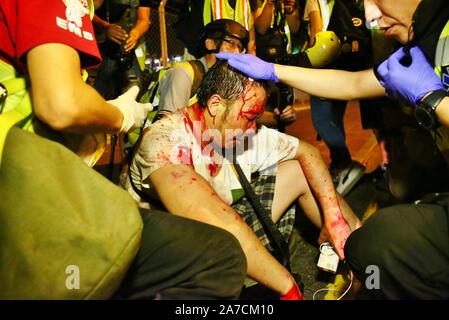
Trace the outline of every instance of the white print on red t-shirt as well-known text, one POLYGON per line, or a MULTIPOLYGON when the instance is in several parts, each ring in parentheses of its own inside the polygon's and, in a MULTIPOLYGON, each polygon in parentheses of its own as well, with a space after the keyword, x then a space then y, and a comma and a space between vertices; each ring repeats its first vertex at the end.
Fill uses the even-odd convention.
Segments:
POLYGON ((87 40, 92 40, 93 42, 94 38, 91 32, 81 30, 82 26, 83 26, 82 19, 86 14, 89 14, 89 7, 86 0, 62 0, 66 6, 66 18, 56 17, 56 22, 57 26, 87 40))

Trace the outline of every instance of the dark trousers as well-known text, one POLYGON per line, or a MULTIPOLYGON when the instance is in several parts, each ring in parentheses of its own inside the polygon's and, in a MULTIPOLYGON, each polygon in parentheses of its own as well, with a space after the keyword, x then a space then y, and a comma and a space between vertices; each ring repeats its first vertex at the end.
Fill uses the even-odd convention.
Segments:
POLYGON ((351 163, 351 157, 346 144, 344 124, 344 117, 347 101, 343 101, 323 99, 313 96, 310 97, 312 121, 315 129, 319 135, 323 140, 329 149, 333 168, 341 169, 347 166, 351 163))
POLYGON ((144 224, 141 247, 128 273, 116 295, 116 298, 129 299, 146 299, 150 298, 173 299, 234 299, 238 297, 242 288, 247 271, 245 256, 237 239, 225 230, 206 224, 158 211, 140 210, 144 224))
POLYGON ((381 299, 449 299, 449 224, 448 211, 449 199, 448 197, 427 204, 399 205, 382 209, 366 222, 363 227, 351 234, 345 246, 345 253, 346 259, 357 278, 361 280, 364 287, 370 287, 366 292, 369 297, 381 299), (368 284, 373 279, 372 265, 378 267, 379 273, 379 289, 374 289, 368 284))
POLYGON ((103 60, 101 65, 97 68, 97 73, 93 87, 107 100, 114 99, 125 91, 132 85, 138 84, 138 79, 140 75, 140 68, 133 49, 129 54, 129 58, 131 62, 130 66, 124 67, 120 62, 118 56, 119 52, 119 48, 111 49, 110 47, 100 48, 103 60), (113 50, 113 52, 106 52, 106 50, 113 50))

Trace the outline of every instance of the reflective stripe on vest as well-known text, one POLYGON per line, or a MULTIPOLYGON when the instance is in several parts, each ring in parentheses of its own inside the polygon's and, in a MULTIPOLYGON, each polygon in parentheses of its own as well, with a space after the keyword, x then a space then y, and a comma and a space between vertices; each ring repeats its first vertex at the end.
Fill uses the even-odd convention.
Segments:
POLYGON ((28 93, 27 86, 27 79, 22 77, 17 77, 14 67, 0 59, 0 82, 7 91, 7 96, 5 100, 0 103, 2 103, 0 117, 0 166, 1 163, 4 145, 9 129, 17 124, 17 123, 22 122, 22 126, 31 127, 32 111, 32 107, 31 100, 28 93))
MULTIPOLYGON (((448 62, 449 58, 449 51, 444 52, 445 48, 449 49, 448 39, 449 35, 449 21, 448 21, 442 31, 440 35, 436 50, 435 57, 435 67, 434 69, 437 75, 440 77, 443 84, 448 91, 449 89, 449 66, 448 62)), ((435 132, 430 132, 437 146, 444 158, 449 165, 449 128, 444 126, 440 126, 435 132)))
POLYGON ((249 0, 236 0, 235 9, 230 6, 228 0, 205 0, 203 10, 203 21, 205 26, 212 21, 220 19, 230 19, 240 23, 243 26, 249 31, 253 26, 252 15, 251 8, 249 4, 249 0))
POLYGON ((89 14, 91 21, 95 15, 95 8, 93 0, 89 0, 88 2, 89 10, 89 14))
POLYGON ((68 143, 66 146, 79 155, 87 165, 92 166, 97 162, 103 153, 106 147, 106 135, 102 133, 96 134, 87 134, 83 136, 68 133, 56 132, 46 126, 40 126, 40 122, 35 121, 31 100, 28 88, 28 77, 18 77, 13 66, 0 59, 0 82, 7 91, 7 96, 1 107, 0 118, 0 165, 5 141, 10 128, 16 125, 29 132, 35 132, 35 126, 38 125, 46 131, 40 131, 39 135, 50 139, 56 135, 60 136, 64 135, 63 140, 68 143))
POLYGON ((435 71, 441 79, 443 84, 448 91, 449 89, 449 21, 448 21, 442 31, 440 35, 436 50, 435 59, 435 71))
POLYGON ((323 25, 323 27, 322 31, 327 31, 327 30, 330 20, 334 4, 334 0, 317 0, 317 1, 319 5, 320 13, 323 25))

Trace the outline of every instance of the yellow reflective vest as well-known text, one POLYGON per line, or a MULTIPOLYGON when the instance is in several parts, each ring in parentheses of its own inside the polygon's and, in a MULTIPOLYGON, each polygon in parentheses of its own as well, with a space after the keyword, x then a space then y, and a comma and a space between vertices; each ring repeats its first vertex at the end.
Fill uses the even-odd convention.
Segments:
MULTIPOLYGON (((446 49, 449 48, 449 21, 448 21, 442 31, 440 35, 439 40, 437 46, 435 57, 435 71, 440 78, 447 91, 449 88, 449 50, 446 49)), ((448 164, 449 164, 449 128, 442 126, 432 133, 432 134, 436 144, 448 164)))
POLYGON ((203 21, 205 26, 212 21, 220 19, 230 19, 240 23, 241 25, 245 27, 248 31, 252 29, 254 23, 250 5, 249 0, 236 0, 235 8, 232 8, 227 0, 205 0, 203 10, 203 21))

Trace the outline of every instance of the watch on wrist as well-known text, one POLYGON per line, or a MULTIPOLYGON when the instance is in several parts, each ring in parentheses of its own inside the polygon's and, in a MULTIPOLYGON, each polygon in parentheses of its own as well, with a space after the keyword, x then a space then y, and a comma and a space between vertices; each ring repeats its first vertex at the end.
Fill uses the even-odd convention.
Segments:
POLYGON ((449 97, 449 93, 444 90, 437 90, 432 92, 424 98, 421 101, 418 106, 415 110, 415 117, 418 123, 424 128, 428 130, 434 130, 440 126, 437 115, 435 111, 438 106, 445 97, 449 97))

